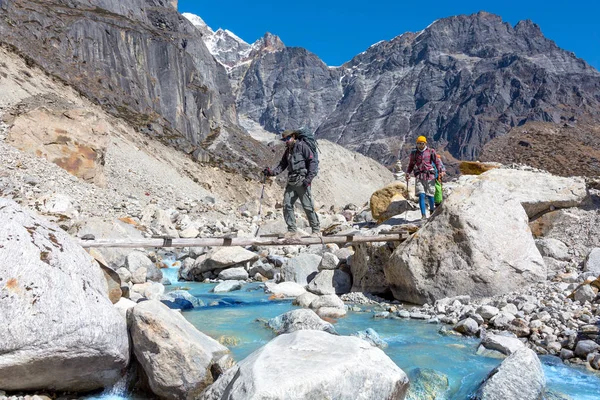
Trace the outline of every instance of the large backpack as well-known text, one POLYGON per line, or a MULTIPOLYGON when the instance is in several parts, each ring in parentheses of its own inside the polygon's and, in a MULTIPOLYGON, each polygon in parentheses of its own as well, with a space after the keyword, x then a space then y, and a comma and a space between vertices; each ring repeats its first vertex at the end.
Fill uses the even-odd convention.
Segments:
POLYGON ((303 127, 296 131, 297 138, 307 144, 313 153, 316 162, 317 168, 315 174, 318 173, 319 167, 319 149, 318 144, 314 135, 314 133, 307 128, 303 127))

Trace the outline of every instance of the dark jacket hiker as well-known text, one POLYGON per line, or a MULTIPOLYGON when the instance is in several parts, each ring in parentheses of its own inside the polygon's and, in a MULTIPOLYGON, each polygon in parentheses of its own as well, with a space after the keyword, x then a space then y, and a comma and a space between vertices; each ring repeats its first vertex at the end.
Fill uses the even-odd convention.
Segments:
POLYGON ((286 170, 288 171, 288 181, 284 195, 284 216, 290 236, 295 234, 297 230, 296 222, 293 208, 296 201, 299 199, 305 212, 313 233, 318 234, 320 230, 318 217, 314 209, 314 205, 311 194, 311 184, 318 171, 318 161, 313 151, 307 142, 298 139, 302 132, 298 130, 287 130, 282 135, 282 140, 286 142, 286 149, 280 162, 275 168, 265 168, 263 173, 268 176, 272 176, 277 175, 286 170))

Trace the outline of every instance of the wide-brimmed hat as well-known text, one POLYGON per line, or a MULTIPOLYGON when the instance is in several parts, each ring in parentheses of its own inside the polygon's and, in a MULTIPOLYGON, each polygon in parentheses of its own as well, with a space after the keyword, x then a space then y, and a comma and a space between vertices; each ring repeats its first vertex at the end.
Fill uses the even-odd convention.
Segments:
POLYGON ((299 133, 298 132, 298 130, 294 129, 287 129, 289 130, 285 130, 281 135, 281 140, 285 140, 293 134, 299 133))

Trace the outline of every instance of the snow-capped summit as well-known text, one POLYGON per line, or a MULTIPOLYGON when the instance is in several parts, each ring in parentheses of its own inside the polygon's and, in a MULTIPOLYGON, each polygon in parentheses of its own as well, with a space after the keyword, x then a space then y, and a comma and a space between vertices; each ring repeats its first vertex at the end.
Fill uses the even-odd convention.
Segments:
POLYGON ((183 13, 182 15, 187 19, 196 27, 200 30, 202 34, 206 36, 206 35, 211 36, 214 34, 214 31, 206 24, 202 18, 194 14, 188 13, 183 13))
POLYGON ((220 28, 215 32, 197 15, 189 13, 181 14, 200 30, 203 35, 203 39, 208 49, 218 62, 225 66, 229 71, 239 65, 247 62, 259 54, 267 52, 272 52, 282 50, 285 46, 278 36, 267 33, 251 45, 249 44, 229 30, 220 28))
POLYGON ((232 67, 246 59, 251 51, 251 46, 240 38, 228 30, 219 28, 211 37, 204 37, 206 46, 220 63, 227 67, 232 67))
POLYGON ((218 61, 226 67, 230 68, 241 62, 248 57, 251 50, 251 46, 232 32, 226 29, 219 28, 217 31, 213 31, 199 16, 189 13, 184 13, 183 16, 187 19, 202 32, 204 41, 208 49, 215 58, 218 61))

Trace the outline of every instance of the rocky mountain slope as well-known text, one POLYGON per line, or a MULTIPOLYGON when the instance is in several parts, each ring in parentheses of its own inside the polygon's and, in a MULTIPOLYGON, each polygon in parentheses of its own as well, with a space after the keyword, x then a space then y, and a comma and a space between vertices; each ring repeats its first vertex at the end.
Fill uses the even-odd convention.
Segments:
MULTIPOLYGON (((28 65, 23 59, 0 45, 0 154, 0 196, 8 197, 33 208, 39 207, 49 196, 60 195, 69 199, 79 219, 140 217, 144 208, 152 204, 160 208, 185 210, 191 215, 201 215, 206 219, 245 220, 240 214, 256 215, 261 188, 260 183, 245 176, 204 163, 195 162, 192 157, 136 131, 124 121, 111 115, 69 87, 47 76, 37 67, 28 65)), ((318 209, 340 208, 349 203, 360 206, 367 202, 372 192, 392 180, 392 174, 375 161, 331 143, 322 143, 321 171, 315 180, 313 191, 318 209)), ((282 197, 282 180, 266 185, 263 212, 278 215, 274 208, 282 197)), ((276 165, 283 152, 283 145, 275 142, 261 162, 261 166, 276 165)), ((272 143, 273 138, 264 133, 259 139, 272 143)))
POLYGON ((0 5, 0 42, 7 44, 24 56, 30 65, 38 65, 49 74, 73 86, 81 93, 113 114, 124 119, 139 131, 173 145, 200 160, 216 162, 222 166, 242 171, 257 165, 251 161, 264 158, 266 149, 246 136, 238 124, 231 90, 224 67, 215 61, 202 40, 199 31, 176 11, 176 2, 134 0, 125 2, 105 0, 80 1, 56 0, 45 1, 25 0, 1 0, 0 5))
POLYGON ((417 135, 430 137, 436 147, 459 159, 477 159, 486 143, 529 121, 541 121, 555 124, 570 123, 586 118, 596 121, 600 120, 600 73, 573 54, 557 47, 555 43, 544 37, 539 27, 530 21, 522 21, 513 27, 495 15, 481 12, 470 16, 464 15, 437 20, 421 32, 403 34, 389 41, 378 42, 340 67, 329 68, 316 56, 303 49, 284 47, 274 51, 256 53, 252 59, 242 59, 230 75, 235 92, 238 111, 273 132, 301 125, 309 126, 321 137, 362 153, 389 165, 398 153, 405 157, 417 135))
POLYGON ((565 124, 561 125, 544 122, 529 122, 522 126, 513 128, 507 135, 493 139, 485 145, 480 156, 481 161, 491 161, 505 164, 516 163, 521 163, 545 170, 557 175, 566 176, 600 176, 600 126, 596 122, 582 121, 576 124, 565 124))

